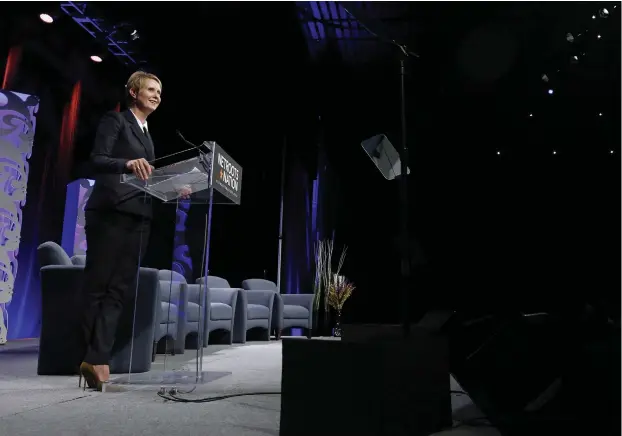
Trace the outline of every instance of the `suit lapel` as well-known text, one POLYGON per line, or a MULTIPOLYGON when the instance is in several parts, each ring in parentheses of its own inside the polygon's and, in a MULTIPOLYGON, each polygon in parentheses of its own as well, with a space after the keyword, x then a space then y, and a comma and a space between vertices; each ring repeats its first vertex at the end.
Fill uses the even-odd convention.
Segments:
POLYGON ((144 149, 147 157, 148 161, 154 160, 154 152, 153 145, 150 140, 145 134, 140 127, 135 117, 130 110, 126 110, 124 114, 131 127, 132 132, 137 138, 144 149))

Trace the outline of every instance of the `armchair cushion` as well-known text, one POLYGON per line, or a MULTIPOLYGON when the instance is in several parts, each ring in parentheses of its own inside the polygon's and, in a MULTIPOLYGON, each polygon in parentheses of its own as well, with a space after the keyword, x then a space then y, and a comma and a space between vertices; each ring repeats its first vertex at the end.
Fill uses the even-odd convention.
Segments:
POLYGON ((270 310, 267 306, 255 304, 247 304, 247 319, 268 319, 270 314, 270 310))
POLYGON ((284 305, 283 316, 286 319, 307 319, 309 316, 310 310, 302 306, 294 305, 284 305))
POLYGON ((157 319, 160 324, 173 324, 177 323, 178 319, 178 307, 174 304, 166 302, 161 302, 159 310, 160 310, 159 314, 157 319))
POLYGON ((212 302, 210 312, 210 320, 229 320, 233 318, 233 310, 231 306, 224 303, 212 302))

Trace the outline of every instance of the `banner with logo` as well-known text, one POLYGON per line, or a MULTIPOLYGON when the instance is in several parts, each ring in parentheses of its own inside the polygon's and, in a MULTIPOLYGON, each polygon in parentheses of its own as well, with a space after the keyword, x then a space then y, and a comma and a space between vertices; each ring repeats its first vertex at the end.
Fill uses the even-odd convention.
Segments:
POLYGON ((238 205, 241 203, 242 173, 242 167, 225 152, 221 147, 216 145, 213 151, 214 155, 212 179, 213 188, 232 202, 238 205))

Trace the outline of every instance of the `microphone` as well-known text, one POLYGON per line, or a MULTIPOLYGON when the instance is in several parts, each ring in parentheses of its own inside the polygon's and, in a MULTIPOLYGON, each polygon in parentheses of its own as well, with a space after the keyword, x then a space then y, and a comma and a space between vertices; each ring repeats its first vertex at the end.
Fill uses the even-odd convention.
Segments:
MULTIPOLYGON (((179 130, 176 130, 177 135, 187 144, 193 149, 195 149, 202 155, 206 156, 211 153, 213 153, 213 147, 211 143, 206 141, 199 145, 196 145, 185 139, 179 130), (202 150, 203 146, 207 150, 207 154, 202 150)), ((189 150, 181 150, 150 161, 150 163, 156 163, 154 162, 159 161, 185 152, 189 150)))
POLYGON ((185 138, 179 130, 176 130, 177 135, 187 144, 193 148, 197 149, 201 152, 201 147, 205 147, 208 151, 210 154, 213 150, 209 142, 205 141, 201 144, 200 145, 196 145, 186 139, 185 138))

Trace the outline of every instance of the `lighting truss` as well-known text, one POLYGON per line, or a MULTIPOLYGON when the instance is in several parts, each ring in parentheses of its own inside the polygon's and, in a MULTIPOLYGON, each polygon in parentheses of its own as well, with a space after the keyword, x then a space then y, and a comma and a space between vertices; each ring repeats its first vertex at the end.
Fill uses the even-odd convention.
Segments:
POLYGON ((127 66, 142 64, 145 62, 139 59, 139 53, 133 51, 131 47, 132 43, 129 32, 120 30, 127 30, 127 23, 123 23, 113 24, 107 23, 95 9, 93 5, 86 2, 62 2, 60 6, 61 10, 93 37, 107 47, 108 51, 118 59, 122 63, 127 66))

